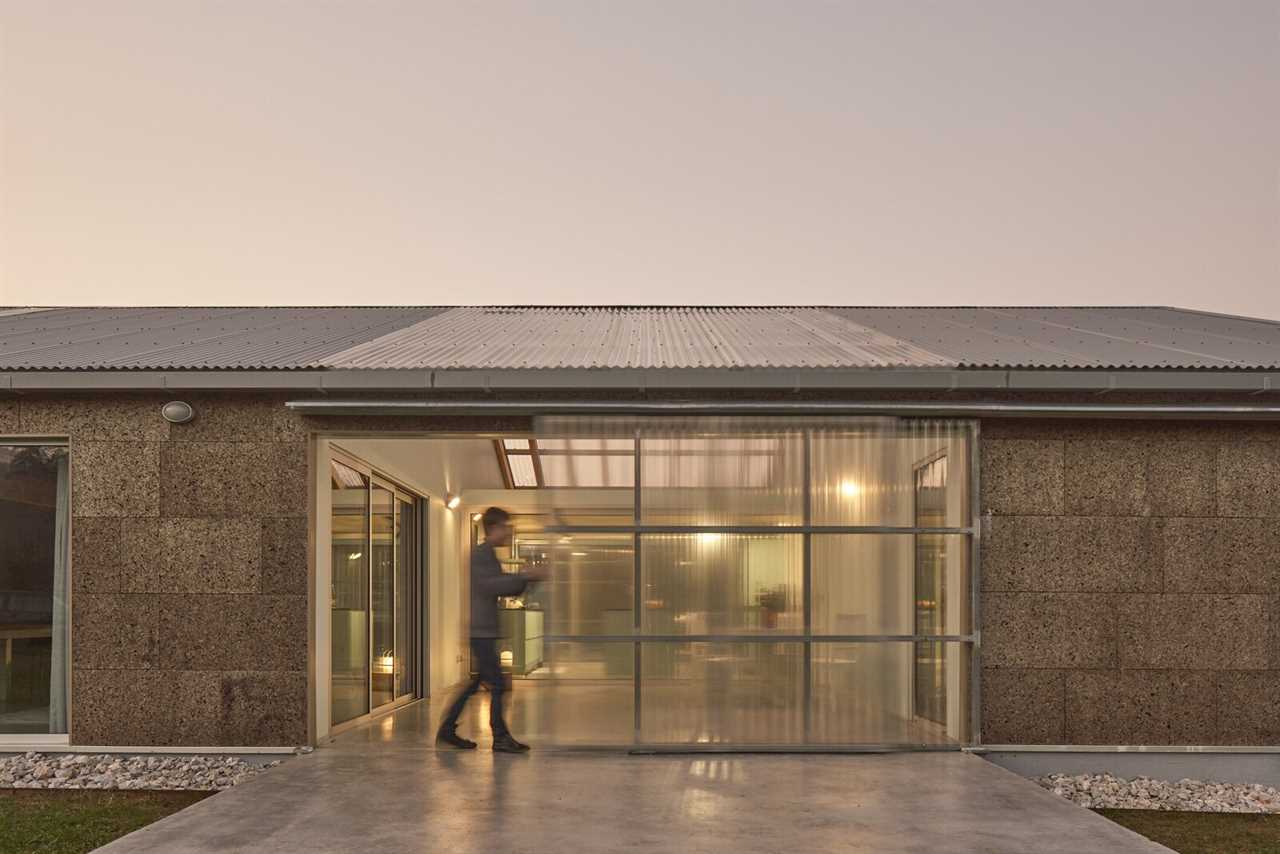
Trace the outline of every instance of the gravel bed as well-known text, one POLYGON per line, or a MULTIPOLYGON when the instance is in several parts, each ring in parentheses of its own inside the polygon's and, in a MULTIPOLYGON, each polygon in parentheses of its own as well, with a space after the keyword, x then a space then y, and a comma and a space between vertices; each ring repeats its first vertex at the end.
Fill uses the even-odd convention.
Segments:
POLYGON ((221 755, 191 756, 125 756, 114 754, 47 754, 29 752, 21 755, 0 756, 0 788, 183 790, 222 790, 246 781, 279 764, 279 760, 260 765, 247 763, 237 757, 221 755))
POLYGON ((1184 779, 1174 782, 1140 777, 1125 779, 1108 774, 1080 775, 1053 774, 1034 778, 1039 785, 1083 807, 1095 809, 1130 809, 1238 813, 1280 813, 1280 790, 1259 784, 1242 784, 1184 779))

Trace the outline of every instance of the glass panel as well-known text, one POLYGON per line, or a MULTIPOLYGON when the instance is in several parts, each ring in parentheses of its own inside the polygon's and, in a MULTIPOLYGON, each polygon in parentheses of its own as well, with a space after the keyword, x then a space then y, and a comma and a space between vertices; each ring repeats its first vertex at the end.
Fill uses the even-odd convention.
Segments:
POLYGON ((737 634, 753 632, 803 633, 803 537, 798 534, 777 535, 699 534, 654 534, 641 536, 642 630, 649 634, 737 634))
POLYGON ((811 439, 812 524, 818 525, 881 525, 892 526, 963 527, 968 525, 968 426, 939 420, 850 432, 815 431, 811 439), (924 477, 928 485, 918 490, 917 477, 924 477), (925 505, 918 515, 915 503, 923 498, 925 505), (941 456, 946 460, 941 465, 928 466, 941 456))
POLYGON ((528 450, 530 447, 530 443, 528 439, 504 439, 504 447, 509 450, 528 450))
POLYGON ((526 454, 508 454, 508 460, 514 487, 536 487, 538 483, 532 457, 526 454))
POLYGON ((553 635, 629 635, 633 633, 634 552, 633 537, 629 534, 522 534, 517 540, 519 556, 545 561, 551 574, 547 581, 530 587, 523 598, 527 608, 539 608, 544 612, 546 633, 553 635))
POLYGON ((416 692, 416 660, 414 646, 417 635, 419 596, 418 578, 417 531, 415 506, 411 501, 398 500, 396 521, 397 553, 395 572, 395 597, 396 609, 394 653, 395 657, 395 697, 416 692))
POLYGON ((644 524, 706 526, 729 525, 797 525, 803 522, 803 440, 800 432, 758 436, 683 437, 644 439, 641 444, 641 507, 644 524))
POLYGON ((517 732, 536 734, 539 740, 553 744, 631 744, 634 740, 634 645, 630 643, 559 642, 546 644, 545 664, 533 672, 514 689, 512 723, 517 732))
POLYGON ((367 617, 369 573, 368 479, 362 474, 334 460, 331 464, 332 533, 331 552, 332 577, 331 604, 331 720, 337 724, 368 712, 369 627, 367 617))
POLYGON ((918 644, 910 642, 812 644, 812 740, 816 743, 841 744, 909 744, 928 745, 963 744, 968 742, 969 644, 959 642, 918 644), (913 702, 915 675, 923 660, 928 663, 932 691, 937 707, 921 708, 913 702), (930 719, 936 710, 937 720, 930 719))
POLYGON ((66 448, 50 446, 0 446, 0 733, 66 733, 66 639, 68 487, 68 457, 66 448))
POLYGON ((705 643, 649 642, 641 644, 641 741, 646 743, 735 744, 798 744, 803 742, 803 645, 799 643, 705 643))
POLYGON ((395 564, 394 518, 395 498, 394 493, 375 484, 371 494, 372 552, 372 609, 371 685, 372 707, 376 708, 394 699, 395 618, 394 614, 395 564))
POLYGON ((969 582, 969 542, 966 535, 858 534, 813 534, 811 543, 812 625, 813 634, 856 635, 968 634, 971 629, 969 582))

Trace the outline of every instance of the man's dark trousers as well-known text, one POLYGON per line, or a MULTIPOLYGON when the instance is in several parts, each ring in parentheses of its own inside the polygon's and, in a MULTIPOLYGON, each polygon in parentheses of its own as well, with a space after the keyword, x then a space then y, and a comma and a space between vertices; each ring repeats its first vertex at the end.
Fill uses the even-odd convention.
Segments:
POLYGON ((470 644, 472 659, 477 671, 449 709, 441 729, 453 731, 466 704, 483 683, 490 693, 490 726, 495 738, 509 736, 503 713, 503 698, 505 691, 505 678, 499 662, 496 638, 472 638, 470 644))

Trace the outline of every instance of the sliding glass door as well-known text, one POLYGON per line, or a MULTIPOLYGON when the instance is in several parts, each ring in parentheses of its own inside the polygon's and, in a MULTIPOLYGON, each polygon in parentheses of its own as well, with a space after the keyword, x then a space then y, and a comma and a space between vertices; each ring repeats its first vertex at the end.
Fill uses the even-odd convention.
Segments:
POLYGON ((419 498, 361 468, 357 461, 332 461, 332 700, 331 723, 337 725, 416 694, 419 686, 422 572, 419 498))

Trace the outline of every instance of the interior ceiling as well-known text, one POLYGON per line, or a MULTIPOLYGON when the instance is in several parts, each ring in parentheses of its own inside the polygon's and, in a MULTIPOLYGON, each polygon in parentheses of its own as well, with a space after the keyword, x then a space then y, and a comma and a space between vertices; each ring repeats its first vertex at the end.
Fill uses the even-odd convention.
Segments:
POLYGON ((431 497, 442 497, 447 494, 461 494, 464 490, 505 488, 493 440, 478 438, 459 438, 439 439, 371 437, 334 439, 333 444, 360 458, 375 468, 411 487, 426 491, 431 497))

